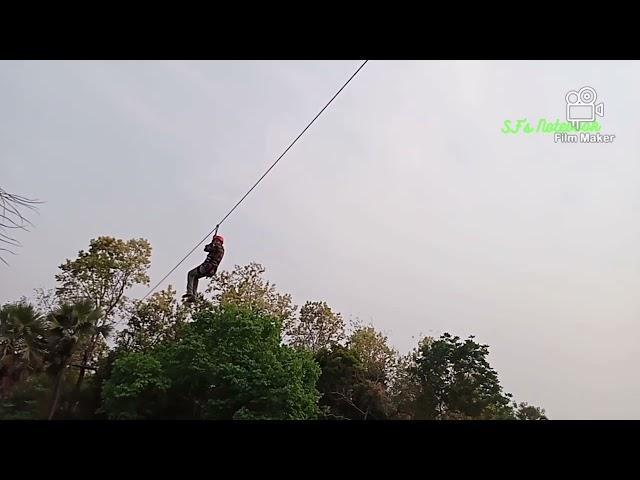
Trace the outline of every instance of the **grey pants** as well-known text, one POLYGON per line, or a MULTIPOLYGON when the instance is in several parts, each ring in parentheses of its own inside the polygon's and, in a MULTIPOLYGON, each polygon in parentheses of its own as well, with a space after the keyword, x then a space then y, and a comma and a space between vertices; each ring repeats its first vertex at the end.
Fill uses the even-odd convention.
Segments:
POLYGON ((188 272, 187 283, 187 295, 196 295, 198 287, 199 279, 210 275, 216 271, 208 264, 204 263, 199 266, 195 268, 188 272))

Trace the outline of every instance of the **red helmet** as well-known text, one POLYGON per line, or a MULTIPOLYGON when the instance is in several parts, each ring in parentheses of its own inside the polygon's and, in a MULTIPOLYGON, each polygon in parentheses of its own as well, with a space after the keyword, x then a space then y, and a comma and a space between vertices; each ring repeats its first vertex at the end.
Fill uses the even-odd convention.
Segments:
POLYGON ((213 238, 214 242, 215 240, 219 240, 220 242, 220 243, 224 244, 224 240, 223 236, 219 235, 215 235, 213 238))

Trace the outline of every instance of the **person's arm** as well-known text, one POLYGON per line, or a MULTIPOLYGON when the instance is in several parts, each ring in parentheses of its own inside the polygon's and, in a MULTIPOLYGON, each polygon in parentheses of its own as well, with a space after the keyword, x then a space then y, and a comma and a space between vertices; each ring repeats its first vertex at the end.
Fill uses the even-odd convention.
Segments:
POLYGON ((212 243, 205 245, 204 250, 204 251, 209 252, 211 252, 212 251, 213 243, 212 243))

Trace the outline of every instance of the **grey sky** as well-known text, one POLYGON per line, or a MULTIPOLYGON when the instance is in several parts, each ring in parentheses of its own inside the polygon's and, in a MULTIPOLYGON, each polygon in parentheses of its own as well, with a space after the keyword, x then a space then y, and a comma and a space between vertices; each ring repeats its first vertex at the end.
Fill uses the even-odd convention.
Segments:
MULTIPOLYGON (((391 343, 402 352, 414 347, 420 334, 473 334, 491 347, 491 360, 506 390, 520 400, 543 406, 552 418, 640 418, 640 385, 636 373, 640 328, 640 137, 635 130, 640 103, 640 64, 636 62, 370 62, 320 119, 224 225, 227 251, 222 268, 257 260, 267 268, 267 277, 297 301, 324 300, 346 317, 355 316, 388 333, 391 343), (564 119, 565 92, 588 84, 605 104, 602 132, 617 134, 613 145, 555 144, 551 135, 505 135, 500 132, 505 119, 564 119)), ((153 246, 151 277, 156 282, 218 221, 357 67, 359 61, 306 62, 0 62, 0 187, 45 200, 32 232, 18 234, 23 246, 7 267, 0 265, 0 302, 14 300, 38 287, 53 288, 57 266, 100 235, 147 238, 153 246)), ((203 259, 198 251, 168 280, 182 291, 187 271, 203 259)))

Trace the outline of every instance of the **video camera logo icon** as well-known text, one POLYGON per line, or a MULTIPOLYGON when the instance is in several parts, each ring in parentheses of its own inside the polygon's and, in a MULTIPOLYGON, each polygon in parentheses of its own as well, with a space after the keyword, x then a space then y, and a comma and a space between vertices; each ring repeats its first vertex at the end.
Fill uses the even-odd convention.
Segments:
POLYGON ((603 117, 604 111, 604 103, 595 104, 597 96, 596 91, 590 87, 586 86, 577 91, 569 91, 565 97, 567 105, 566 110, 566 117, 568 122, 572 123, 575 128, 578 130, 581 122, 594 122, 596 115, 603 117))

